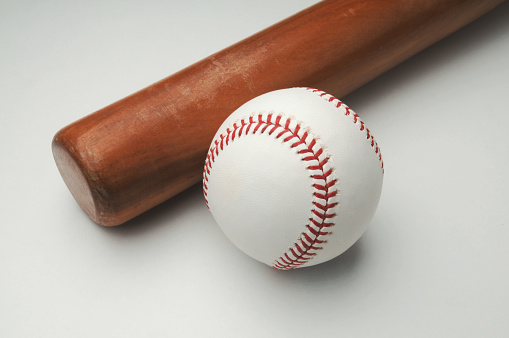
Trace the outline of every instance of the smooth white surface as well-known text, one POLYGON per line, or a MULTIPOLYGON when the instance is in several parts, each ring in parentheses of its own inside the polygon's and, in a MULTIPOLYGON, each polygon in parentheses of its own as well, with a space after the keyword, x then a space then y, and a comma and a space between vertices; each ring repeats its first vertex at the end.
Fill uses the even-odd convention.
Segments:
POLYGON ((314 267, 286 272, 274 270, 238 252, 222 234, 204 204, 199 185, 124 226, 107 229, 93 224, 79 209, 60 178, 50 152, 52 134, 65 125, 158 80, 305 7, 315 1, 193 1, 179 2, 157 1, 32 1, 4 1, 0 5, 0 157, 0 222, 0 337, 312 337, 501 337, 509 335, 509 135, 508 95, 509 91, 509 3, 415 57, 344 99, 372 129, 382 149, 386 168, 382 198, 372 223, 359 242, 336 260, 314 267))
POLYGON ((209 148, 204 176, 208 206, 217 223, 224 233, 238 248, 252 257, 268 265, 284 269, 307 267, 328 261, 338 256, 354 244, 365 230, 376 210, 382 188, 383 176, 382 160, 377 143, 363 122, 343 103, 325 92, 308 88, 286 88, 263 94, 242 105, 229 116, 218 129, 209 148), (324 199, 317 194, 332 195, 324 199), (316 169, 320 164, 323 169, 316 169))

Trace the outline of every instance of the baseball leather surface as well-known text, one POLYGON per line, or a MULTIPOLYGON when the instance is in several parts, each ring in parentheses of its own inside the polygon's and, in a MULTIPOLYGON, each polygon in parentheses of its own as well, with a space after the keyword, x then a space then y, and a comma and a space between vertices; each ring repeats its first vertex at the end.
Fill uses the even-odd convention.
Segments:
POLYGON ((355 113, 341 101, 322 91, 308 88, 291 88, 270 92, 255 98, 241 106, 226 119, 215 135, 206 159, 203 178, 205 200, 214 218, 225 234, 238 248, 253 258, 278 269, 284 270, 314 265, 327 261, 339 255, 355 243, 365 230, 375 211, 380 197, 384 171, 380 150, 370 131, 355 113))

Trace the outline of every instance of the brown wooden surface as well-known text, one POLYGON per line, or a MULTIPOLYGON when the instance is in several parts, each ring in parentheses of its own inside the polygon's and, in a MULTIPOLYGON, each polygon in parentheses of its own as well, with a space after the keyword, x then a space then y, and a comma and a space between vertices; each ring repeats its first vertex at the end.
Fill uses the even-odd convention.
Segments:
POLYGON ((342 97, 435 42, 455 31, 498 5, 504 0, 339 0, 321 2, 285 20, 148 87, 65 127, 56 134, 52 143, 54 157, 64 181, 79 204, 91 219, 102 225, 118 225, 157 205, 201 180, 204 158, 215 131, 226 117, 244 102, 267 91, 294 86, 308 86, 327 91, 338 97, 342 97))

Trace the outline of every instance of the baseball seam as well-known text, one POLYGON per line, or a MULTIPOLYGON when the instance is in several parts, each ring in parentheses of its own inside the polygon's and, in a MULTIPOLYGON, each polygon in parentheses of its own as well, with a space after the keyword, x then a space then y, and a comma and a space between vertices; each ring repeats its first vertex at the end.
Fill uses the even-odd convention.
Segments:
POLYGON ((337 108, 344 108, 344 116, 352 116, 352 122, 359 125, 359 131, 366 133, 366 138, 369 142, 375 153, 378 157, 381 165, 382 173, 384 173, 384 166, 382 157, 380 149, 378 145, 370 131, 365 125, 358 115, 349 107, 345 103, 331 95, 326 92, 317 89, 311 88, 303 88, 316 94, 332 104, 337 108))
MULTIPOLYGON (((226 129, 226 134, 221 134, 213 141, 206 158, 203 175, 203 191, 207 207, 209 207, 207 190, 209 178, 213 163, 227 144, 244 135, 259 133, 275 134, 276 139, 282 139, 284 143, 292 141, 291 148, 295 148, 303 161, 311 162, 307 169, 312 172, 311 177, 314 189, 311 216, 304 232, 300 235, 296 242, 271 265, 276 269, 289 270, 302 266, 317 255, 317 251, 322 249, 327 242, 325 236, 332 234, 331 229, 335 224, 333 220, 336 216, 334 209, 338 204, 337 199, 338 191, 336 187, 338 181, 332 176, 333 170, 323 148, 317 144, 317 140, 298 123, 278 115, 273 120, 274 114, 268 113, 250 117, 242 119, 231 127, 226 129)), ((302 88, 317 95, 330 103, 343 112, 345 116, 350 116, 354 124, 359 125, 359 130, 365 134, 381 165, 382 175, 384 174, 384 166, 382 156, 378 145, 370 131, 357 114, 341 101, 328 93, 312 88, 302 88)))
POLYGON ((301 266, 313 258, 326 242, 324 237, 330 234, 330 228, 334 226, 332 219, 336 216, 332 209, 338 205, 335 197, 338 193, 336 186, 336 179, 332 176, 333 170, 329 163, 329 158, 313 136, 298 123, 291 119, 269 113, 242 119, 228 128, 214 140, 206 158, 203 175, 203 191, 208 208, 208 183, 212 167, 216 159, 228 144, 245 135, 258 133, 262 134, 275 135, 275 139, 281 139, 285 143, 291 142, 290 146, 301 156, 301 160, 309 162, 307 169, 311 173, 310 177, 313 182, 313 197, 311 215, 305 231, 301 234, 296 242, 274 262, 273 267, 277 269, 288 270, 301 266))

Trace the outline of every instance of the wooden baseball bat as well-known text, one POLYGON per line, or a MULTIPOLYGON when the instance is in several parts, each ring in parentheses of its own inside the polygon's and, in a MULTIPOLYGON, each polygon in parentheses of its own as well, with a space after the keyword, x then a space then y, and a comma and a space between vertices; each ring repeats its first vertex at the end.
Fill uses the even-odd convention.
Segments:
POLYGON ((54 137, 52 147, 55 161, 65 183, 80 206, 93 221, 108 226, 121 224, 166 200, 201 180, 204 161, 209 144, 216 130, 227 116, 243 103, 265 92, 286 87, 301 86, 315 87, 341 97, 349 93, 408 58, 467 24, 500 4, 503 0, 339 0, 321 2, 140 91, 77 121, 61 129, 54 137))

